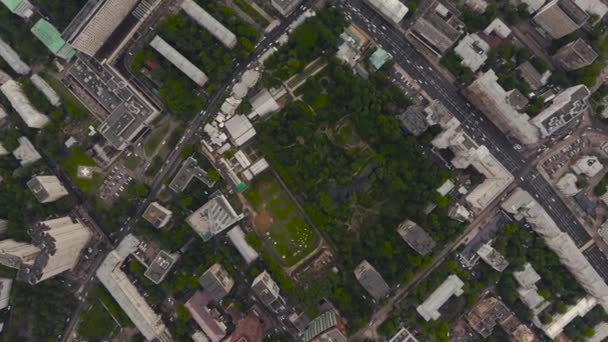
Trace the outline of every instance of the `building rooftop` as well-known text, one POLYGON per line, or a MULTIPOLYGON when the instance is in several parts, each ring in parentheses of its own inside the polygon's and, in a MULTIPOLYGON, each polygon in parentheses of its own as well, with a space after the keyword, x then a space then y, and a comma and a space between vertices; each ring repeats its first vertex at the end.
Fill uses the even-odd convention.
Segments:
POLYGON ((585 11, 576 4, 575 0, 553 0, 544 5, 536 14, 533 19, 536 24, 537 24, 554 39, 559 39, 575 31, 585 23, 589 16, 585 11))
POLYGON ((578 188, 576 184, 578 179, 573 173, 565 173, 559 180, 556 184, 556 186, 564 195, 569 196, 573 196, 582 190, 578 188))
POLYGON ((505 39, 510 35, 512 31, 511 30, 503 21, 498 18, 496 18, 484 29, 483 33, 487 35, 494 34, 503 39, 505 39))
POLYGON ((493 247, 486 243, 479 248, 477 252, 481 259, 485 262, 495 270, 499 272, 502 272, 508 267, 509 263, 504 256, 494 249, 493 247))
POLYGON ((185 221, 206 241, 210 240, 212 237, 228 228, 240 220, 244 217, 242 214, 237 214, 228 201, 222 194, 211 199, 188 217, 185 221))
POLYGON ((459 39, 464 29, 464 23, 459 19, 457 15, 453 13, 439 1, 434 1, 426 10, 416 21, 410 32, 422 44, 438 55, 442 55, 446 51, 459 39))
POLYGON ((169 185, 169 188, 178 193, 183 192, 194 178, 195 178, 204 183, 208 188, 212 188, 215 184, 215 182, 209 179, 207 172, 198 165, 198 161, 192 157, 188 157, 182 164, 182 166, 169 185))
POLYGON ((354 270, 355 277, 361 285, 376 301, 384 297, 390 292, 390 288, 379 272, 367 261, 363 260, 354 270))
POLYGON ((37 74, 33 74, 30 78, 32 83, 46 98, 53 106, 58 107, 61 103, 60 97, 57 93, 46 81, 46 80, 37 74))
POLYGON ((421 304, 416 309, 419 314, 427 321, 432 320, 437 320, 440 316, 439 309, 453 296, 460 296, 463 292, 464 282, 456 275, 453 274, 448 276, 444 282, 421 304))
POLYGON ((78 57, 66 70, 63 81, 67 88, 86 105, 91 111, 102 123, 97 129, 114 149, 123 150, 138 137, 149 124, 160 114, 160 110, 138 91, 133 85, 111 66, 107 64, 100 64, 96 59, 78 57))
POLYGON ((408 12, 408 8, 404 4, 398 0, 365 0, 365 3, 377 12, 389 22, 394 25, 398 25, 408 12))
POLYGON ((571 167, 574 172, 578 175, 584 175, 590 178, 594 177, 596 175, 603 170, 603 165, 599 160, 597 156, 591 155, 584 155, 577 160, 571 167))
POLYGON ((249 264, 254 261, 259 257, 258 253, 248 244, 245 238, 245 235, 241 228, 237 225, 228 232, 227 235, 230 240, 235 247, 241 255, 247 264, 249 264))
POLYGON ((39 129, 43 127, 49 123, 49 118, 35 108, 25 94, 20 83, 11 79, 0 86, 0 90, 8 100, 12 106, 26 124, 29 127, 39 129))
POLYGON ((62 37, 60 32, 49 22, 44 19, 39 19, 37 23, 31 28, 31 32, 46 46, 49 51, 55 55, 61 55, 67 59, 71 58, 75 55, 75 51, 68 46, 66 47, 66 42, 62 37), (65 51, 65 48, 67 48, 68 52, 65 51))
POLYGON ((277 111, 280 107, 267 88, 264 88, 251 98, 250 102, 252 107, 252 111, 256 113, 258 116, 263 117, 270 113, 277 111))
POLYGON ((123 21, 135 7, 139 0, 102 0, 96 10, 94 15, 91 16, 72 42, 73 46, 80 51, 90 56, 94 56, 97 53, 123 21))
POLYGON ((474 72, 476 71, 484 64, 488 57, 487 53, 490 51, 490 47, 487 42, 476 34, 472 33, 465 36, 457 45, 454 49, 454 52, 462 58, 461 64, 469 68, 474 72))
POLYGON ((4 40, 0 39, 0 57, 17 73, 21 75, 26 75, 31 71, 30 67, 23 61, 15 50, 7 43, 4 40))
POLYGON ((513 275, 519 286, 525 288, 529 288, 534 287, 537 282, 540 281, 541 277, 532 266, 530 263, 526 263, 523 270, 513 272, 513 275))
POLYGON ((500 205, 505 211, 512 214, 518 220, 524 220, 532 226, 532 229, 542 237, 549 248, 558 255, 560 261, 572 274, 577 281, 585 290, 589 294, 597 298, 601 305, 606 309, 608 308, 608 285, 597 272, 576 245, 570 236, 563 232, 540 204, 527 192, 520 188, 518 188, 500 205))
POLYGON ((249 313, 248 315, 241 319, 236 322, 236 327, 230 338, 230 342, 262 342, 264 339, 264 321, 259 317, 252 313, 249 313))
POLYGON ((202 87, 208 80, 207 75, 186 58, 178 51, 158 35, 151 40, 150 45, 153 48, 170 62, 193 81, 193 82, 202 87))
POLYGON ((241 146, 255 136, 256 132, 253 126, 249 120, 246 115, 235 115, 229 119, 225 123, 225 127, 228 134, 233 142, 237 146, 241 146))
POLYGON ((153 260, 147 269, 144 275, 154 283, 159 285, 164 279, 171 269, 171 268, 177 260, 177 255, 172 255, 166 252, 161 250, 153 260))
POLYGON ((205 291, 198 290, 184 305, 190 313, 192 318, 197 324, 209 339, 212 342, 220 342, 226 335, 226 326, 219 319, 218 314, 208 307, 212 299, 205 291))
POLYGON ((273 304, 279 300, 280 296, 280 289, 276 283, 267 271, 264 271, 256 277, 252 283, 251 287, 256 296, 263 304, 272 308, 274 307, 273 304))
POLYGON ((19 147, 12 152, 13 156, 19 161, 22 166, 25 166, 35 162, 41 159, 42 157, 27 137, 23 136, 18 139, 19 147))
POLYGON ((181 7, 187 14, 210 33, 227 48, 231 49, 237 45, 237 39, 235 35, 221 23, 202 8, 193 0, 186 0, 182 2, 181 7))
POLYGON ((120 268, 126 257, 137 250, 139 242, 133 235, 129 234, 122 240, 116 248, 108 254, 101 265, 96 272, 98 278, 136 327, 147 340, 151 341, 156 339, 160 342, 172 342, 171 335, 161 319, 160 315, 156 314, 126 275, 120 268))
POLYGON ((561 47, 554 56, 554 59, 559 63, 561 67, 568 71, 576 70, 592 64, 599 56, 597 52, 584 40, 579 38, 561 47))
POLYGON ((478 108, 488 116, 492 121, 503 133, 513 135, 517 140, 526 145, 534 144, 539 141, 540 134, 537 128, 529 122, 530 118, 527 114, 518 112, 507 100, 508 92, 498 84, 498 78, 493 70, 489 70, 483 75, 475 80, 467 89, 467 98, 478 108))
POLYGON ((202 274, 199 279, 199 284, 205 289, 206 293, 212 297, 214 301, 219 301, 225 297, 231 290, 235 284, 234 280, 226 270, 219 263, 215 263, 202 274))
POLYGON ((537 90, 547 84, 549 77, 551 74, 550 70, 542 74, 528 61, 527 61, 516 67, 519 74, 530 87, 533 90, 537 90))
POLYGON ((304 342, 321 341, 346 342, 347 338, 344 336, 345 328, 344 324, 338 313, 334 310, 330 310, 320 315, 311 321, 304 332, 303 340, 304 342), (330 333, 333 335, 321 339, 319 336, 330 333))
POLYGON ((553 98, 551 104, 531 120, 531 123, 535 125, 540 131, 544 137, 548 137, 562 128, 573 122, 577 118, 588 108, 587 100, 591 94, 590 90, 585 85, 578 85, 566 89, 553 98))
POLYGON ((432 252, 432 251, 436 245, 436 243, 431 237, 424 229, 414 222, 408 219, 407 219, 398 226, 397 231, 406 243, 420 255, 425 256, 432 252))
POLYGON ((27 182, 27 186, 37 199, 41 203, 47 203, 55 201, 69 194, 63 185, 56 176, 35 176, 27 182))
POLYGON ((583 317, 596 306, 597 302, 596 298, 590 297, 585 297, 578 301, 577 304, 569 307, 567 312, 560 314, 555 314, 549 324, 542 325, 541 328, 550 339, 554 339, 561 334, 565 327, 577 317, 583 317))
POLYGON ((424 111, 424 107, 420 105, 411 105, 402 113, 397 116, 397 118, 403 127, 410 133, 415 136, 418 136, 425 132, 429 127, 429 126, 426 120, 426 114, 424 111))
POLYGON ((480 209, 484 209, 489 205, 511 184, 514 179, 513 175, 490 153, 486 146, 479 145, 466 134, 462 128, 460 122, 448 112, 436 111, 437 113, 429 114, 429 120, 434 122, 438 112, 441 113, 438 123, 442 126, 443 131, 434 138, 432 142, 433 146, 442 149, 449 148, 455 155, 451 162, 457 169, 465 169, 471 165, 479 172, 485 176, 485 180, 473 190, 466 195, 466 201, 475 208, 480 209))
POLYGON ((170 220, 172 216, 172 212, 157 202, 151 202, 144 212, 142 216, 145 220, 151 224, 156 228, 161 228, 165 226, 170 220))

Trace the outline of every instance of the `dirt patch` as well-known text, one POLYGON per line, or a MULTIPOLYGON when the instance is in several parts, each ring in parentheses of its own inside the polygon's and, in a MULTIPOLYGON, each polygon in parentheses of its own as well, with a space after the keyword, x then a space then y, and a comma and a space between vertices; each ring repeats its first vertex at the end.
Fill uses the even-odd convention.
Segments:
POLYGON ((254 225, 257 231, 261 233, 264 233, 270 229, 273 223, 273 218, 268 211, 264 210, 263 210, 257 214, 254 219, 254 225))

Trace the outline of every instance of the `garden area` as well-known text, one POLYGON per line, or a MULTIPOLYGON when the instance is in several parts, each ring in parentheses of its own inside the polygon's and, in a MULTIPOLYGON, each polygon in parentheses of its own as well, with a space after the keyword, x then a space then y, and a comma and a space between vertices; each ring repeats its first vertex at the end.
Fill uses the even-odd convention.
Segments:
POLYGON ((298 209, 271 173, 265 173, 257 178, 245 193, 246 197, 255 210, 254 224, 255 228, 268 246, 272 246, 280 262, 286 266, 292 266, 313 251, 318 244, 318 240, 313 231, 304 220, 298 209))
POLYGON ((96 167, 95 163, 81 148, 77 147, 71 150, 69 156, 62 162, 62 167, 72 180, 84 194, 94 195, 98 185, 101 180, 99 176, 93 175, 93 178, 89 179, 78 178, 78 166, 83 166, 96 167))

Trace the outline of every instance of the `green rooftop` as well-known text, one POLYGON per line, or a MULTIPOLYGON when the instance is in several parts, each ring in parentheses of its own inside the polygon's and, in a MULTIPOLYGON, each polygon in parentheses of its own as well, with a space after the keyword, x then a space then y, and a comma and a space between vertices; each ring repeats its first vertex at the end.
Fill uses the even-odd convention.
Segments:
POLYGON ((60 32, 50 23, 44 19, 40 19, 32 28, 31 31, 52 53, 56 55, 65 45, 66 43, 62 37, 60 32))
POLYGON ((0 0, 11 12, 14 12, 24 1, 25 0, 0 0))
POLYGON ((380 48, 378 48, 369 58, 370 62, 375 70, 379 70, 385 63, 392 59, 392 56, 386 51, 380 48))

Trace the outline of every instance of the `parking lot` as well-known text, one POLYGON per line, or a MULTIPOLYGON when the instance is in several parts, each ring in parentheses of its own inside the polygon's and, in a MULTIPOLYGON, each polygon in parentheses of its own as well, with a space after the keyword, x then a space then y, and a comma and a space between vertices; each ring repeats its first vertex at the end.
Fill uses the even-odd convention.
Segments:
POLYGON ((564 171, 568 168, 573 158, 581 153, 591 145, 588 139, 583 137, 580 137, 571 143, 563 147, 547 158, 541 164, 546 173, 553 179, 559 178, 564 171))
POLYGON ((122 165, 115 165, 110 171, 104 180, 98 191, 98 196, 106 202, 111 203, 117 199, 124 192, 128 185, 133 179, 131 172, 129 169, 122 165))

